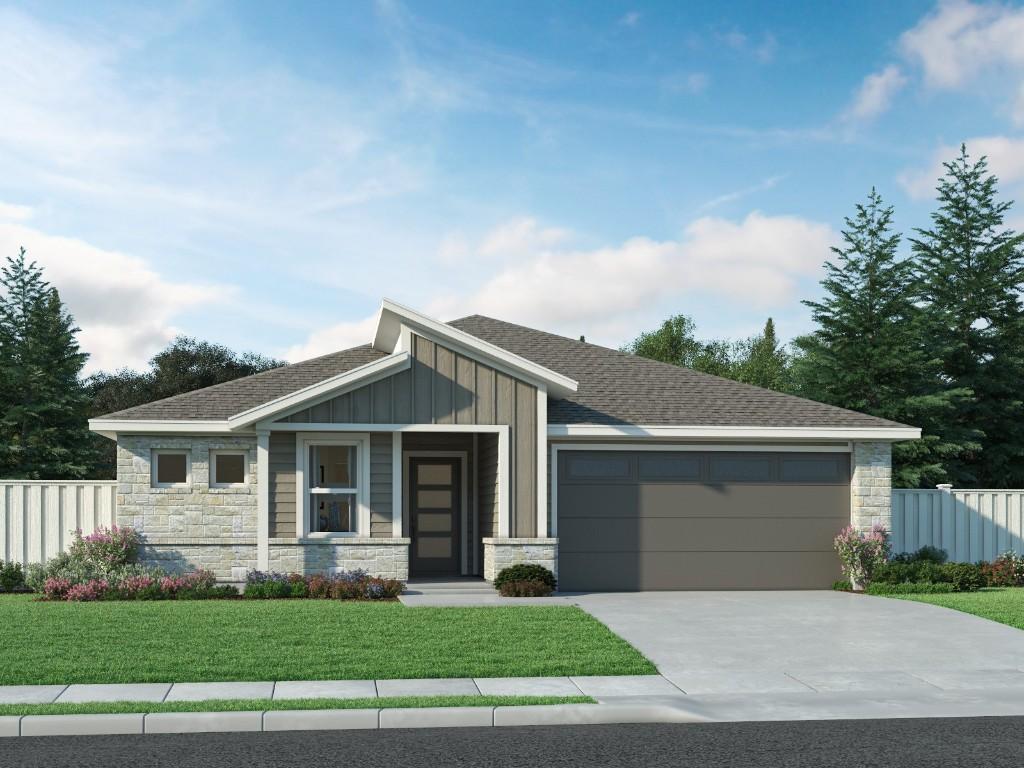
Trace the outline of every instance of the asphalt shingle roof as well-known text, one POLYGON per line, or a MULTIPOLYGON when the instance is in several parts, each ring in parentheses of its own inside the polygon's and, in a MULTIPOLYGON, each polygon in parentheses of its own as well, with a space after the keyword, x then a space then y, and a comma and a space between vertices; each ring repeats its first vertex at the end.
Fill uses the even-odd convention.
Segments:
POLYGON ((387 356, 370 345, 363 345, 186 393, 159 400, 106 415, 100 418, 134 420, 224 420, 231 416, 387 356))
MULTIPOLYGON (((791 427, 902 427, 894 422, 631 355, 622 352, 474 314, 448 324, 579 382, 579 390, 568 398, 549 401, 548 422, 554 424, 791 427)), ((109 414, 101 418, 132 420, 221 420, 386 356, 368 344, 109 414)))
POLYGON ((565 399, 548 402, 548 423, 554 424, 797 427, 884 427, 903 426, 891 421, 738 382, 479 315, 454 320, 449 325, 578 381, 578 391, 565 399))

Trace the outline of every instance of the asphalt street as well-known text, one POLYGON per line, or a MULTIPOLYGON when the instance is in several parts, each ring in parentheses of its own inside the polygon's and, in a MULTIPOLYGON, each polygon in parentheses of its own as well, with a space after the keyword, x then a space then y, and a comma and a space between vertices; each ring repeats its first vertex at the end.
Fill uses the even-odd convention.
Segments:
POLYGON ((994 768, 1024 765, 1024 718, 822 721, 667 725, 641 725, 369 731, 210 734, 0 739, 0 767, 5 768, 74 766, 78 768, 148 767, 201 768, 263 768, 356 766, 360 768, 466 766, 490 768, 556 766, 595 768, 627 766, 716 766, 771 768, 802 767, 897 766, 901 768, 975 766, 994 768))

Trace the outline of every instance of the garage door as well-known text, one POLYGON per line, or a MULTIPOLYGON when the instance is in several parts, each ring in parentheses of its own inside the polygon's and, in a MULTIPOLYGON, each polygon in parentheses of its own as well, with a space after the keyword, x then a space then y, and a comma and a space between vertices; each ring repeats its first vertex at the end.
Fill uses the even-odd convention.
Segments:
POLYGON ((773 589, 828 588, 841 574, 831 540, 848 523, 850 514, 850 458, 848 453, 760 453, 669 451, 563 451, 558 452, 557 515, 560 589, 569 590, 773 589))

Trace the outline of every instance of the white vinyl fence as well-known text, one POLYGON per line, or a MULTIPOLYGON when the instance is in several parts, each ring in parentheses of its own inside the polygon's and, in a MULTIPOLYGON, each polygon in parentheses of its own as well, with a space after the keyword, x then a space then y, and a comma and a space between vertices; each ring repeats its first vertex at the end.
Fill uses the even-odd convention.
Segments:
POLYGON ((910 490, 894 489, 892 496, 892 540, 894 552, 911 552, 926 544, 945 549, 952 561, 968 561, 991 560, 1009 550, 1024 554, 1024 490, 950 489, 941 490, 910 490))
POLYGON ((38 481, 0 480, 0 560, 19 562, 23 564, 44 562, 68 547, 77 528, 88 534, 100 526, 110 526, 114 523, 116 481, 38 481))

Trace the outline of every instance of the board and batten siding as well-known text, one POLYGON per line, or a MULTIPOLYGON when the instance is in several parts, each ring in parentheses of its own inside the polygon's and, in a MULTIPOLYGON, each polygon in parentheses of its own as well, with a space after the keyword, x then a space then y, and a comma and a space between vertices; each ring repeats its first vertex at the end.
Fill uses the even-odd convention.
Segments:
POLYGON ((510 463, 510 532, 513 537, 536 537, 537 427, 537 391, 536 387, 423 337, 412 335, 411 368, 291 414, 277 423, 312 424, 320 423, 383 424, 506 425, 510 427, 509 457, 510 463))
POLYGON ((0 480, 0 561, 12 561, 25 565, 44 562, 66 549, 72 542, 76 529, 88 534, 100 527, 112 527, 115 523, 116 481, 38 481, 0 480))

